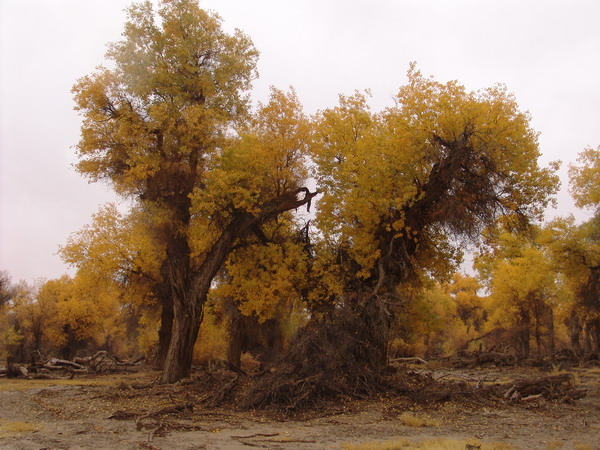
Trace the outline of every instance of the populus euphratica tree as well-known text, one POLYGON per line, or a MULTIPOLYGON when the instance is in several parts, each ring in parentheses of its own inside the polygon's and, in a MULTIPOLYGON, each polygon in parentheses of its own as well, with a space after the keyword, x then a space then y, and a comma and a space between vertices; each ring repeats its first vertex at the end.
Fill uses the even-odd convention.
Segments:
MULTIPOLYGON (((113 64, 81 79, 73 88, 77 108, 84 117, 78 149, 78 170, 92 180, 107 180, 119 194, 143 204, 155 216, 154 236, 166 253, 159 272, 165 293, 164 304, 173 307, 172 326, 161 379, 163 383, 174 382, 189 375, 193 348, 203 316, 203 307, 213 279, 240 237, 257 231, 261 225, 282 213, 308 203, 315 194, 304 187, 303 173, 298 169, 305 147, 298 132, 303 118, 294 116, 280 126, 292 137, 285 142, 288 146, 274 153, 266 149, 283 143, 268 134, 272 124, 251 117, 247 92, 256 74, 257 53, 249 38, 239 31, 227 35, 221 28, 219 17, 201 10, 196 0, 162 0, 156 14, 150 2, 135 4, 130 8, 122 40, 110 46, 107 57, 113 64), (248 160, 256 176, 262 173, 262 183, 253 183, 248 160), (272 167, 285 169, 273 174, 272 167), (275 189, 263 189, 267 183, 275 189)), ((276 114, 264 120, 277 120, 276 114)))
MULTIPOLYGON (((408 74, 408 83, 400 89, 395 99, 396 105, 379 113, 371 113, 363 94, 341 98, 340 106, 322 111, 318 119, 315 155, 318 180, 325 193, 318 206, 317 220, 323 234, 333 239, 346 257, 343 269, 345 290, 338 301, 353 304, 352 310, 367 311, 373 304, 390 305, 398 295, 398 285, 413 274, 422 271, 433 273, 452 270, 447 258, 459 254, 461 243, 478 239, 483 228, 494 224, 500 215, 508 216, 516 226, 540 218, 557 186, 556 163, 545 169, 538 165, 539 150, 536 132, 531 127, 529 114, 520 111, 514 97, 501 85, 477 92, 470 92, 454 80, 444 84, 422 75, 413 65, 408 74)), ((370 353, 385 361, 385 338, 370 353)), ((385 331, 385 319, 378 328, 385 331)))
POLYGON ((326 301, 313 308, 312 319, 290 347, 282 368, 253 389, 245 404, 253 406, 277 399, 297 405, 313 395, 368 388, 387 361, 387 352, 397 308, 405 299, 405 286, 421 277, 447 278, 456 268, 462 242, 478 240, 482 229, 495 224, 498 216, 506 215, 515 226, 539 219, 557 189, 556 162, 547 168, 540 167, 537 134, 531 127, 529 114, 520 111, 514 97, 501 85, 477 92, 469 92, 457 82, 441 83, 423 76, 413 65, 408 74, 408 83, 399 90, 394 106, 376 114, 370 110, 366 95, 341 96, 339 105, 320 112, 316 118, 313 152, 317 180, 324 193, 318 204, 316 221, 322 241, 315 269, 327 267, 327 274, 313 269, 318 278, 315 287, 326 301))

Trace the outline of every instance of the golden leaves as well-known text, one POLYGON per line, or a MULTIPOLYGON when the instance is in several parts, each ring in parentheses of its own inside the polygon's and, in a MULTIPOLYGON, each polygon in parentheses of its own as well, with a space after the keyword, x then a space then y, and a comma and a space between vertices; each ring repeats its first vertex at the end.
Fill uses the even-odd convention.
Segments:
POLYGON ((597 149, 587 148, 580 153, 577 159, 579 165, 571 164, 569 167, 570 191, 575 200, 576 205, 581 208, 588 207, 597 209, 600 205, 600 146, 597 149))

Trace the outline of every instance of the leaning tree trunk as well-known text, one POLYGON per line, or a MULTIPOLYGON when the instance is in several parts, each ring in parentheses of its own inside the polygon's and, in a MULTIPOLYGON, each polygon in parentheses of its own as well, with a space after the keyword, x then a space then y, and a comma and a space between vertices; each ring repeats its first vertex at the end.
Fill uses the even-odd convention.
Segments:
POLYGON ((191 264, 189 244, 184 236, 174 241, 172 247, 167 249, 167 256, 164 273, 169 283, 171 299, 174 311, 171 337, 160 381, 161 384, 173 383, 189 376, 191 371, 194 347, 203 317, 203 310, 212 281, 221 268, 232 249, 235 241, 249 224, 253 224, 252 216, 247 216, 233 221, 225 230, 205 255, 204 260, 195 271, 191 264))
MULTIPOLYGON (((189 227, 181 226, 180 233, 167 244, 166 256, 162 270, 163 280, 169 290, 174 312, 171 338, 160 380, 161 384, 172 383, 190 376, 194 347, 203 316, 203 310, 212 281, 223 265, 238 238, 284 212, 309 204, 318 191, 311 193, 306 187, 287 192, 270 201, 264 203, 259 214, 255 215, 243 213, 233 219, 206 253, 204 253, 202 262, 196 267, 192 264, 190 248, 186 233, 189 227), (297 196, 304 192, 304 197, 299 200, 297 196)), ((189 224, 189 209, 182 208, 180 223, 184 225, 189 224)), ((180 202, 185 206, 189 206, 185 201, 180 202)))

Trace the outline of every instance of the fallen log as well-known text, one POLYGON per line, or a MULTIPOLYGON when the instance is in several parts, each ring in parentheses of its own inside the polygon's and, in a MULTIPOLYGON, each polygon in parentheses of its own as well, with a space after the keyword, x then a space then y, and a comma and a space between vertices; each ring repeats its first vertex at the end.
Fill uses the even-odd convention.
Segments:
POLYGON ((574 380, 572 374, 566 373, 556 375, 534 378, 530 378, 519 381, 511 386, 504 394, 504 398, 514 401, 528 401, 537 399, 543 397, 546 399, 558 399, 564 401, 573 401, 584 397, 588 394, 586 389, 574 386, 574 380))
POLYGON ((115 356, 113 358, 116 364, 120 366, 128 366, 141 364, 145 359, 145 356, 141 356, 135 359, 131 360, 123 360, 115 356))
POLYGON ((74 369, 79 370, 85 369, 86 368, 82 365, 72 361, 53 358, 45 363, 43 367, 51 369, 70 367, 74 369))

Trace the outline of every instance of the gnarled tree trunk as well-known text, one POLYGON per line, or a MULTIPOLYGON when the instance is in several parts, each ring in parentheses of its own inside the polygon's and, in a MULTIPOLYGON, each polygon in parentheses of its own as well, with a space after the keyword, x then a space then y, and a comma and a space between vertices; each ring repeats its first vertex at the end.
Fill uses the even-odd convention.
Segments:
POLYGON ((161 300, 162 305, 160 327, 158 333, 158 345, 157 352, 155 357, 154 366, 157 369, 163 369, 171 339, 174 313, 172 301, 165 299, 161 300))
POLYGON ((189 244, 186 235, 182 233, 170 241, 167 247, 167 256, 162 268, 163 280, 168 288, 174 311, 171 338, 160 380, 161 383, 173 383, 190 375, 194 347, 203 316, 203 310, 212 281, 221 268, 232 250, 237 239, 284 212, 308 204, 318 192, 311 193, 306 187, 288 192, 264 204, 260 214, 241 213, 225 228, 219 237, 205 254, 201 263, 196 267, 191 261, 189 244), (305 196, 299 200, 297 196, 303 192, 305 196))

